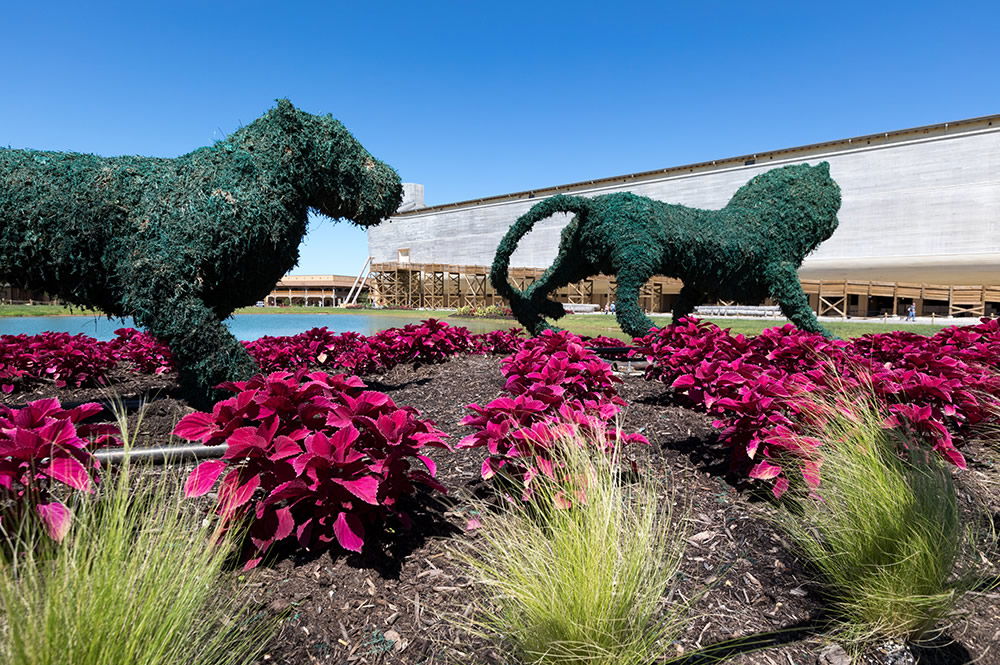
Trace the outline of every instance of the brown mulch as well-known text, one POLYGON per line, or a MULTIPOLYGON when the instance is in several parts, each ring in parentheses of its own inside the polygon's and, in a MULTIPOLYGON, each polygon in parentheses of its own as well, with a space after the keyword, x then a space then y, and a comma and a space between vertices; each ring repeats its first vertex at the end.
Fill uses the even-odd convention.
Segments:
MULTIPOLYGON (((453 554, 456 544, 474 541, 477 532, 464 530, 476 497, 486 490, 479 478, 481 451, 434 451, 440 480, 451 490, 447 497, 420 495, 413 500, 414 529, 377 539, 360 555, 331 552, 307 555, 291 553, 246 575, 254 601, 283 617, 281 631, 261 662, 294 665, 310 663, 476 664, 511 663, 494 641, 470 635, 461 625, 473 614, 478 592, 453 554)), ((809 665, 829 662, 819 655, 833 643, 824 631, 824 603, 813 577, 769 518, 775 510, 761 489, 726 476, 722 451, 717 449, 710 418, 673 404, 665 386, 628 375, 621 391, 630 404, 622 425, 627 431, 641 430, 652 445, 632 447, 638 463, 667 479, 687 524, 687 548, 675 594, 679 600, 688 601, 696 618, 672 648, 685 665, 705 664, 708 646, 735 665, 809 665)), ((436 366, 402 367, 365 379, 371 387, 388 393, 400 405, 414 406, 456 440, 468 433, 459 423, 470 402, 484 403, 502 394, 499 358, 470 355, 436 366)), ((968 595, 935 648, 918 651, 919 662, 933 665, 1000 664, 1000 595, 984 589, 968 595)), ((148 392, 152 398, 140 433, 141 445, 162 444, 178 418, 191 409, 175 397, 174 376, 148 378, 127 377, 113 388, 133 403, 148 392)), ((977 496, 997 520, 1000 515, 1000 453, 974 441, 965 448, 971 468, 959 476, 963 501, 969 505, 977 496)), ((40 390, 33 394, 4 396, 3 403, 14 404, 56 394, 64 403, 107 399, 103 390, 40 390)), ((995 576, 1000 574, 995 561, 979 562, 995 576)), ((885 665, 893 661, 873 654, 865 661, 885 665)))

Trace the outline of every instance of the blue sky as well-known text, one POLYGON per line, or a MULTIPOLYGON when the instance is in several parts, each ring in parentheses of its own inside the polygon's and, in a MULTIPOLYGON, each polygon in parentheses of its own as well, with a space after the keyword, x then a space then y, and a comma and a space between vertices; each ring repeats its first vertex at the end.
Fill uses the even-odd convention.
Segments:
MULTIPOLYGON (((372 153, 395 167, 405 181, 424 183, 428 205, 1000 112, 996 65, 1000 60, 1000 5, 995 2, 933 3, 702 2, 693 3, 525 2, 314 2, 8 3, 0 16, 0 146, 173 157, 212 142, 257 117, 283 95, 308 112, 331 113, 345 123, 372 153)), ((347 224, 318 219, 312 223, 296 273, 357 273, 367 252, 364 232, 347 224)))

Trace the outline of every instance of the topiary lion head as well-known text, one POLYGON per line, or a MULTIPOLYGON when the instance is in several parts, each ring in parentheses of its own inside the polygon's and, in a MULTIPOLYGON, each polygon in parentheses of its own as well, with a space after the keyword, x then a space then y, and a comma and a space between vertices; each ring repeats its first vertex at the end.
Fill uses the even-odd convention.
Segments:
POLYGON ((282 100, 260 120, 264 124, 276 128, 288 138, 295 138, 298 149, 288 151, 289 160, 297 157, 310 166, 300 174, 309 206, 321 214, 335 219, 344 218, 360 226, 376 225, 396 211, 402 202, 402 188, 399 177, 394 169, 371 155, 341 122, 328 115, 313 115, 297 109, 286 98, 282 100))
POLYGON ((727 209, 739 208, 756 213, 762 225, 774 229, 770 236, 783 242, 787 260, 801 260, 832 235, 838 226, 837 214, 841 203, 840 188, 830 175, 829 162, 823 162, 815 166, 800 164, 776 168, 756 176, 737 191, 727 205, 727 209))

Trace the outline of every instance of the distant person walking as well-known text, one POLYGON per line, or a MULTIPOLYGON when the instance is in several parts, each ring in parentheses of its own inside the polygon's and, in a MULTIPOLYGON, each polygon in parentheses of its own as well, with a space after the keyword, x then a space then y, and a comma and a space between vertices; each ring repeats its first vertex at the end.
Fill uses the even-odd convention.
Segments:
POLYGON ((914 303, 910 303, 906 311, 906 321, 912 322, 916 322, 916 308, 914 303))

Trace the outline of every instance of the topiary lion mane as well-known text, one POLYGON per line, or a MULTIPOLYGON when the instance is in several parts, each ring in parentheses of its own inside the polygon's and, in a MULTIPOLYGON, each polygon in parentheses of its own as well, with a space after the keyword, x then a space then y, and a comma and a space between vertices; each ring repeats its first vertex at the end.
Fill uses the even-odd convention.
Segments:
POLYGON ((779 167, 756 176, 738 190, 722 210, 705 210, 670 204, 626 192, 591 197, 557 195, 540 202, 515 221, 499 245, 491 271, 491 282, 499 294, 508 299, 517 320, 534 334, 551 327, 543 317, 560 318, 565 312, 561 304, 548 297, 554 290, 598 274, 617 275, 616 316, 622 330, 635 338, 655 327, 639 306, 639 289, 655 274, 679 279, 684 283, 673 310, 674 322, 690 314, 698 303, 714 298, 754 304, 773 297, 787 317, 802 330, 830 335, 819 323, 798 280, 797 270, 805 257, 835 232, 841 199, 840 189, 829 173, 828 162, 812 167, 807 164, 779 167), (563 230, 557 258, 541 277, 522 292, 508 282, 510 259, 520 239, 539 221, 557 213, 576 213, 563 230))
POLYGON ((169 345, 175 357, 184 391, 197 402, 210 401, 217 383, 247 378, 259 369, 222 322, 237 308, 261 300, 296 263, 310 210, 365 226, 375 225, 398 209, 403 195, 400 180, 394 169, 373 158, 342 124, 331 117, 303 113, 286 100, 279 100, 276 108, 217 143, 172 159, 129 156, 106 158, 88 154, 0 149, 0 279, 16 286, 45 291, 75 305, 97 308, 111 316, 128 316, 169 345))

